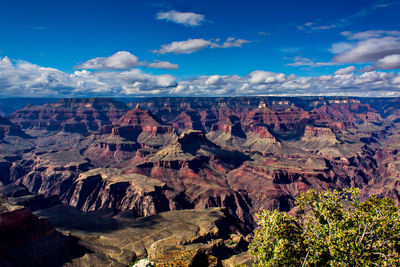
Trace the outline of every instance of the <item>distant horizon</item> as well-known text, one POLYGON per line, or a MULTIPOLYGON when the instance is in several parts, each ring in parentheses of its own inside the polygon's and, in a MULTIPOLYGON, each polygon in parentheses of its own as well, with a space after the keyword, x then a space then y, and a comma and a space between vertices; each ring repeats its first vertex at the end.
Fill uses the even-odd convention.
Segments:
POLYGON ((386 99, 391 98, 395 99, 400 97, 400 96, 368 96, 346 95, 239 95, 237 96, 125 96, 127 97, 121 96, 88 96, 78 97, 74 96, 66 97, 0 97, 0 100, 11 99, 33 99, 37 100, 56 99, 60 100, 63 99, 136 99, 134 98, 140 99, 163 98, 257 98, 262 97, 285 98, 316 98, 320 97, 325 98, 372 98, 370 99, 377 98, 384 98, 386 99))

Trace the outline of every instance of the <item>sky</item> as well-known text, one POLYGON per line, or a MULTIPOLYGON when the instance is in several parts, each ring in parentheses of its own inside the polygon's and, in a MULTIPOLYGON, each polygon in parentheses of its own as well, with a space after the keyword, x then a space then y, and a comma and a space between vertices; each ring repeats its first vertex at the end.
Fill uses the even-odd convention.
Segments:
POLYGON ((282 0, 278 1, 254 0, 178 0, 174 1, 90 0, 0 0, 0 97, 93 97, 112 96, 116 97, 149 96, 230 96, 253 95, 326 95, 382 96, 400 96, 400 0, 318 0, 282 0))

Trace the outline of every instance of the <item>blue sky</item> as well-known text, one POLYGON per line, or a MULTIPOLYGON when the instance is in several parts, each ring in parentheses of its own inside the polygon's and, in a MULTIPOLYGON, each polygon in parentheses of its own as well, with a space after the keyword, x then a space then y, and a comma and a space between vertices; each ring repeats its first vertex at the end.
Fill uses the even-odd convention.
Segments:
POLYGON ((333 1, 265 1, 219 0, 135 1, 131 0, 103 1, 74 0, 32 1, 2 0, 0 22, 0 96, 111 96, 154 95, 312 95, 375 95, 386 96, 399 95, 400 89, 399 71, 400 67, 400 1, 393 0, 333 1))

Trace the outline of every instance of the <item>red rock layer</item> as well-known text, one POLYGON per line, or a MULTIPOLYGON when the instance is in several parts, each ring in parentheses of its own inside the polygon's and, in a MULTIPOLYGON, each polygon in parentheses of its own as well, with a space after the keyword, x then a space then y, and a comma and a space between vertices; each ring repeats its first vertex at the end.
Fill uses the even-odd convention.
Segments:
POLYGON ((20 125, 24 129, 45 129, 51 131, 61 131, 83 133, 90 131, 94 131, 100 128, 101 126, 115 122, 129 109, 124 103, 112 99, 90 98, 88 99, 61 99, 58 103, 46 104, 42 106, 35 106, 29 105, 22 109, 15 112, 9 116, 10 120, 16 124, 20 125))

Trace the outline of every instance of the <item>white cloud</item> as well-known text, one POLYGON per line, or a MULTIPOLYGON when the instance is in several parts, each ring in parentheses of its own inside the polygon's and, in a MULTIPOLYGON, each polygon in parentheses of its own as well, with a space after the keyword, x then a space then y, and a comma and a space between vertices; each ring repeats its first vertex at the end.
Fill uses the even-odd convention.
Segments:
POLYGON ((87 61, 77 66, 76 68, 81 69, 95 69, 102 70, 100 69, 109 70, 118 70, 127 69, 138 66, 141 64, 136 56, 126 51, 120 51, 108 57, 98 57, 87 61))
POLYGON ((331 52, 335 54, 340 54, 348 51, 354 48, 355 44, 351 43, 343 42, 338 42, 340 43, 336 43, 332 44, 332 47, 328 50, 331 52))
POLYGON ((347 66, 349 67, 342 68, 338 70, 333 74, 337 75, 342 75, 350 73, 355 71, 357 69, 353 66, 347 66))
POLYGON ((396 84, 400 84, 400 74, 398 74, 397 77, 395 77, 392 81, 392 83, 396 84))
POLYGON ((286 80, 286 76, 282 73, 277 73, 265 71, 257 70, 259 71, 254 71, 249 74, 250 77, 249 82, 252 84, 266 84, 279 82, 283 82, 286 80))
POLYGON ((344 95, 371 96, 400 96, 400 74, 392 72, 370 71, 361 74, 357 74, 349 70, 341 71, 340 75, 327 75, 311 77, 304 77, 260 70, 254 71, 245 76, 233 75, 207 75, 176 81, 175 77, 169 74, 157 75, 151 75, 143 72, 139 69, 133 69, 118 71, 90 71, 86 70, 76 71, 71 75, 56 69, 43 67, 24 61, 14 61, 5 57, 0 59, 0 96, 12 96, 59 97, 120 96, 144 96, 148 95, 167 96, 229 96, 252 95, 344 95))
POLYGON ((341 42, 333 44, 329 52, 336 54, 331 61, 338 64, 345 63, 369 63, 372 65, 365 66, 360 72, 368 72, 377 69, 400 69, 400 31, 376 30, 371 30, 367 31, 353 33, 348 31, 340 33, 349 40, 346 42, 341 42))
POLYGON ((392 54, 394 55, 389 55, 384 57, 384 58, 379 59, 375 64, 377 68, 382 69, 400 69, 400 54, 392 54))
POLYGON ((157 13, 156 18, 160 20, 164 20, 173 22, 187 26, 199 26, 205 21, 205 17, 204 15, 191 12, 180 12, 173 10, 170 11, 157 13))
POLYGON ((250 43, 250 41, 242 39, 236 39, 232 37, 228 37, 225 42, 220 45, 221 44, 216 43, 212 43, 211 46, 213 48, 225 48, 236 47, 240 47, 244 44, 246 43, 250 43))
MULTIPOLYGON (((360 41, 353 45, 352 47, 345 51, 336 55, 333 59, 334 62, 343 63, 359 63, 374 62, 386 56, 394 54, 400 54, 400 37, 396 37, 388 36, 389 37, 377 38, 373 38, 365 40, 360 41)), ((334 50, 331 51, 335 52, 334 50)))
POLYGON ((224 84, 223 79, 220 75, 212 75, 210 76, 209 76, 207 80, 205 82, 206 85, 220 85, 224 84))
POLYGON ((206 48, 223 48, 240 47, 246 43, 250 43, 250 41, 242 39, 236 39, 232 37, 228 37, 222 44, 218 43, 218 39, 215 41, 211 41, 203 39, 189 39, 185 41, 175 41, 169 44, 162 45, 160 49, 156 50, 152 50, 153 53, 165 54, 169 53, 180 54, 189 54, 200 50, 206 48))
POLYGON ((400 96, 400 89, 399 85, 400 81, 399 76, 393 73, 378 72, 374 71, 359 75, 352 73, 337 75, 328 75, 313 77, 301 77, 294 75, 285 75, 281 73, 277 73, 265 71, 255 71, 246 76, 220 76, 216 75, 199 77, 180 81, 177 87, 171 90, 171 94, 196 96, 211 95, 232 96, 239 95, 342 95, 369 96, 383 96, 390 95, 400 96))
POLYGON ((53 97, 78 96, 101 96, 105 95, 109 96, 138 95, 143 95, 168 92, 171 88, 177 86, 174 75, 152 75, 144 73, 138 69, 134 69, 122 71, 100 71, 90 72, 86 70, 76 71, 72 74, 68 74, 56 69, 43 67, 24 61, 18 61, 15 65, 6 57, 0 60, 0 91, 0 96, 33 96, 38 97, 42 96, 53 97))
POLYGON ((146 66, 149 68, 166 69, 177 69, 179 68, 178 64, 173 64, 169 62, 165 61, 158 61, 156 62, 150 63, 146 66))
POLYGON ((155 53, 164 54, 170 53, 179 54, 189 54, 194 52, 205 48, 210 46, 212 42, 202 39, 189 39, 185 41, 175 41, 169 44, 163 44, 159 50, 154 50, 151 52, 155 53))
POLYGON ((4 58, 0 60, 0 71, 3 68, 8 68, 12 67, 12 64, 10 60, 6 55, 5 57, 2 57, 4 58))

